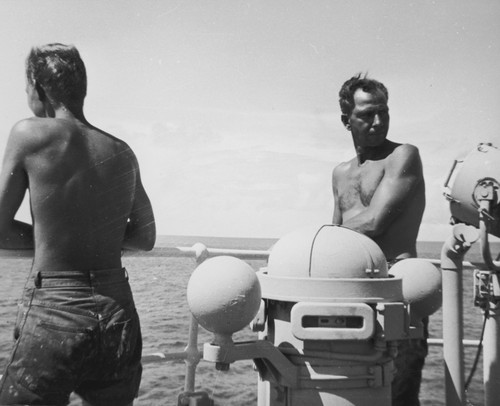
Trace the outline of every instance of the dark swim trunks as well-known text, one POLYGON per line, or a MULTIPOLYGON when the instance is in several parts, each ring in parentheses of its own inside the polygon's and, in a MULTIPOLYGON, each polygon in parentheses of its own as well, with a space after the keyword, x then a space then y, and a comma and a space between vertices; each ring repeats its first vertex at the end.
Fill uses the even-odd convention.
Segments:
MULTIPOLYGON (((398 354, 394 361, 396 372, 392 385, 392 406, 420 406, 419 395, 422 377, 422 371, 428 351, 428 347, 426 338, 424 339, 416 339, 402 340, 398 341, 398 354)), ((425 337, 427 337, 427 326, 428 320, 424 319, 425 331, 425 337)))
POLYGON ((142 372, 141 361, 142 344, 139 321, 125 269, 94 271, 40 272, 28 280, 16 325, 16 342, 10 359, 0 384, 0 404, 68 405, 71 392, 75 392, 92 405, 114 406, 130 403, 137 396, 142 372))
MULTIPOLYGON (((398 354, 394 360, 396 372, 392 385, 392 406, 420 406, 419 395, 422 377, 422 371, 428 351, 427 339, 428 335, 428 326, 429 318, 423 319, 424 331, 424 339, 411 339, 398 341, 398 354)), ((405 258, 388 260, 388 266, 391 267, 405 258)))

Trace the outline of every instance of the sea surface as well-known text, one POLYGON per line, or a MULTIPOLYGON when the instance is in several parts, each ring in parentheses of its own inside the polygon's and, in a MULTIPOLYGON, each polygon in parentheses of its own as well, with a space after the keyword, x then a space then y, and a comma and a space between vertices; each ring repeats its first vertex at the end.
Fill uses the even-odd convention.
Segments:
MULTIPOLYGON (((186 289, 189 278, 196 265, 194 259, 165 257, 161 247, 191 246, 196 242, 202 242, 208 247, 217 248, 268 250, 276 240, 269 239, 255 239, 163 236, 159 241, 159 247, 147 256, 124 256, 123 261, 128 270, 130 281, 141 320, 144 345, 143 354, 181 352, 187 343, 190 316, 186 300, 186 289)), ((203 361, 198 365, 196 377, 196 390, 205 390, 214 398, 216 406, 257 406, 257 376, 251 361, 239 361, 233 364, 227 372, 217 371, 213 364, 203 361)), ((0 258, 0 370, 4 369, 12 344, 12 333, 17 304, 29 270, 31 259, 0 258)), ((145 364, 139 396, 134 405, 152 405, 177 406, 177 398, 184 388, 185 365, 182 361, 145 364)), ((441 347, 432 346, 423 373, 423 384, 421 390, 421 406, 444 406, 444 372, 441 347)), ((480 310, 473 306, 473 285, 472 270, 466 269, 464 273, 464 339, 479 339, 482 325, 482 315, 480 310)), ((467 396, 471 405, 483 405, 482 374, 482 358, 472 379, 467 396)), ((419 257, 439 259, 442 242, 419 242, 419 257)), ((441 326, 442 318, 440 310, 430 318, 430 337, 442 338, 441 326)), ((256 340, 257 335, 248 329, 233 335, 234 341, 256 340)), ((475 348, 465 348, 466 379, 476 354, 475 348)), ((465 261, 481 261, 476 246, 465 257, 465 261)), ((211 335, 200 327, 199 346, 210 341, 211 335)), ((246 261, 256 270, 265 265, 264 261, 246 261)), ((71 396, 71 406, 81 404, 77 396, 71 396)))

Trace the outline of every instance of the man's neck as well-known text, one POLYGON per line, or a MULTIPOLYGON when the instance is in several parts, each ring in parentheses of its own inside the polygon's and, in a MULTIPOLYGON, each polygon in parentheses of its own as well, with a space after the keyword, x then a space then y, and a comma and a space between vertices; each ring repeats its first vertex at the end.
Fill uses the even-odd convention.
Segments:
POLYGON ((378 160, 385 159, 392 151, 395 144, 387 140, 385 140, 381 145, 373 147, 369 147, 355 146, 356 153, 358 164, 361 165, 368 160, 376 161, 378 160))
POLYGON ((54 107, 55 118, 74 120, 80 121, 84 123, 87 123, 83 112, 83 108, 81 107, 75 107, 69 108, 64 105, 61 105, 55 108, 54 107))

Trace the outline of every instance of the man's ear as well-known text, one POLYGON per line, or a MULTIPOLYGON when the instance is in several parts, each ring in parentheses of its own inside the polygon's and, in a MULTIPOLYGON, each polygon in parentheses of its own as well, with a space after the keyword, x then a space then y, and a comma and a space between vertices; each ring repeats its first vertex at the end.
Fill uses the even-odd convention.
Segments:
POLYGON ((42 102, 44 102, 46 99, 46 95, 45 91, 41 85, 37 82, 35 82, 35 89, 38 95, 39 100, 42 102))
POLYGON ((344 125, 346 128, 346 129, 350 130, 350 125, 348 116, 346 114, 342 114, 341 116, 341 120, 344 125))

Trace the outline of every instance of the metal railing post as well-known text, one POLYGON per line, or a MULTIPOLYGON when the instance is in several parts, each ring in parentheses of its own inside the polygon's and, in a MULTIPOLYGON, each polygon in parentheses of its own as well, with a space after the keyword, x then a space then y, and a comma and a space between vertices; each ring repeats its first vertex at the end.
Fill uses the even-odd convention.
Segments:
MULTIPOLYGON (((197 365, 199 364, 201 357, 198 348, 198 323, 194 316, 190 313, 190 324, 189 329, 188 344, 185 349, 186 355, 185 364, 186 362, 186 369, 185 384, 184 388, 185 392, 194 392, 195 386, 195 378, 197 365)), ((192 247, 192 251, 195 257, 197 267, 210 256, 207 248, 204 244, 198 243, 192 247)))
POLYGON ((444 243, 441 253, 442 286, 443 303, 442 307, 443 317, 443 355, 445 366, 445 390, 447 406, 465 406, 464 352, 463 347, 463 285, 462 281, 463 257, 473 243, 478 239, 476 228, 457 223, 453 229, 453 236, 444 243))
POLYGON ((186 355, 185 361, 186 365, 186 372, 184 388, 184 392, 194 392, 195 386, 195 379, 196 369, 200 359, 198 348, 198 323, 192 314, 190 317, 190 322, 188 344, 185 349, 186 355))

